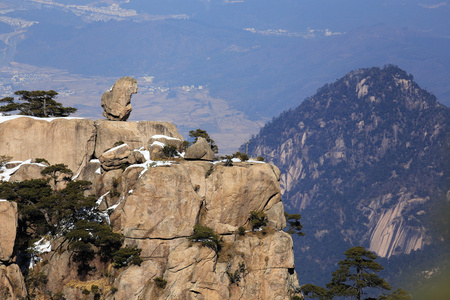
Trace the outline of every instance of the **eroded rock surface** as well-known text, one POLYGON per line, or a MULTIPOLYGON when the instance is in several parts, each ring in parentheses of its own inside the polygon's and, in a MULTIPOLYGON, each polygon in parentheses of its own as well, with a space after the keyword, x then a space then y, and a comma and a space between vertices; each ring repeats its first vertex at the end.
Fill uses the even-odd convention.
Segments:
POLYGON ((173 165, 167 168, 161 167, 150 168, 140 179, 139 183, 120 208, 115 213, 121 214, 121 229, 127 238, 163 238, 170 239, 180 237, 186 237, 192 234, 193 228, 196 223, 202 200, 194 190, 187 170, 181 166, 177 165, 173 165))
POLYGON ((291 236, 278 230, 285 226, 283 206, 280 199, 279 170, 269 164, 235 163, 233 167, 201 161, 183 161, 169 166, 149 168, 138 180, 131 194, 124 191, 128 196, 110 217, 116 229, 123 232, 126 238, 126 243, 143 249, 141 256, 145 262, 139 267, 129 267, 113 285, 118 289, 118 295, 132 295, 133 299, 217 299, 290 299, 299 283, 295 274, 291 236), (223 248, 218 254, 212 249, 187 239, 193 233, 194 224, 201 224, 209 227, 222 236, 223 248), (252 211, 265 211, 270 225, 262 232, 252 232, 248 219, 252 211), (162 289, 154 283, 157 276, 165 279, 169 288, 162 289), (238 227, 246 227, 247 233, 243 236, 237 234, 238 227))
MULTIPOLYGON (((93 144, 84 143, 84 156, 90 160, 78 165, 77 180, 89 180, 93 182, 90 192, 97 196, 99 206, 115 231, 124 234, 124 245, 140 247, 143 261, 140 266, 132 265, 118 269, 97 257, 88 263, 87 269, 80 273, 72 250, 64 238, 53 238, 49 251, 38 255, 43 259, 30 272, 38 276, 44 275, 48 280, 41 283, 40 292, 63 293, 67 300, 81 299, 96 285, 104 299, 272 299, 288 300, 297 293, 298 281, 295 273, 291 237, 280 230, 285 226, 284 211, 280 196, 280 171, 270 164, 250 162, 233 162, 233 166, 226 166, 224 162, 210 162, 203 154, 192 160, 177 158, 172 160, 151 160, 152 145, 162 148, 167 144, 181 149, 182 138, 172 124, 157 122, 122 122, 100 121, 93 126, 93 144), (191 241, 195 225, 207 226, 220 236, 221 246, 214 249, 203 245, 203 240, 191 241), (260 231, 253 231, 248 219, 253 211, 263 211, 267 217, 267 225, 260 231), (165 281, 166 285, 158 284, 154 279, 165 281)), ((28 167, 33 177, 38 175, 40 168, 30 165, 17 174, 16 178, 26 178, 26 174, 22 174, 28 167)), ((2 266, 0 270, 0 282, 8 274, 8 282, 12 282, 12 275, 2 266)), ((13 240, 5 254, 5 260, 10 260, 12 253, 13 240)), ((11 206, 10 202, 0 201, 3 206, 11 206)), ((47 149, 43 142, 39 147, 47 149)), ((14 238, 4 236, 6 241, 14 238)))
POLYGON ((3 300, 17 300, 26 298, 27 294, 25 283, 22 274, 18 265, 12 264, 7 266, 0 263, 0 298, 3 300))
POLYGON ((13 253, 14 244, 16 236, 16 232, 18 223, 18 214, 17 203, 4 200, 0 200, 0 222, 1 226, 0 235, 0 261, 8 262, 10 260, 13 253))
POLYGON ((89 160, 94 152, 96 132, 94 121, 85 119, 57 118, 37 118, 21 116, 1 117, 6 121, 0 122, 0 155, 6 155, 10 156, 15 160, 19 160, 23 161, 36 158, 44 158, 52 164, 65 163, 76 174, 89 160))
POLYGON ((115 121, 126 121, 129 117, 132 110, 131 101, 131 95, 137 93, 138 88, 137 86, 137 82, 134 78, 126 76, 117 80, 110 90, 105 92, 102 97, 101 101, 101 105, 104 111, 103 115, 110 120, 115 121))
POLYGON ((215 155, 210 146, 207 142, 205 138, 199 137, 196 143, 191 146, 186 150, 185 159, 194 160, 204 160, 211 161, 214 159, 215 155))
POLYGON ((176 128, 172 123, 166 122, 143 121, 135 122, 113 122, 104 120, 96 121, 97 133, 94 156, 99 157, 108 149, 112 148, 115 142, 124 142, 132 149, 138 149, 141 147, 148 147, 148 143, 153 136, 163 135, 181 140, 182 141, 182 137, 178 132, 176 128))
MULTIPOLYGON (((268 164, 259 164, 235 163, 234 167, 229 167, 222 165, 216 165, 206 181, 205 212, 203 218, 204 223, 219 233, 227 233, 236 231, 238 227, 246 225, 251 211, 267 211, 275 204, 281 202, 279 184, 276 174, 268 164)), ((279 223, 284 219, 284 215, 280 214, 275 217, 275 222, 279 223)))
MULTIPOLYGON (((91 120, 72 118, 38 118, 23 116, 11 116, 9 117, 0 117, 0 155, 10 156, 16 161, 26 161, 30 159, 41 158, 48 160, 50 164, 65 164, 73 171, 74 175, 79 174, 92 158, 98 158, 108 149, 112 148, 116 142, 122 141, 128 145, 130 149, 149 148, 148 142, 154 137, 165 136, 167 140, 176 141, 180 146, 183 139, 173 124, 166 122, 143 121, 139 122, 115 122, 104 120, 95 122, 91 120)), ((40 177, 38 166, 22 166, 14 180, 22 180, 40 177)), ((130 164, 139 161, 138 154, 134 153, 135 162, 130 157, 130 164)), ((7 166, 13 168, 11 164, 7 166)))

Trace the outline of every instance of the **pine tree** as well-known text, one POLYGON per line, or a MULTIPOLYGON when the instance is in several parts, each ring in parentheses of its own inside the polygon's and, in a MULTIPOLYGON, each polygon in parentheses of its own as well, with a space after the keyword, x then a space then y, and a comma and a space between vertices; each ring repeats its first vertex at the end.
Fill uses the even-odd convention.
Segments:
POLYGON ((59 94, 54 90, 44 91, 37 90, 35 91, 26 91, 23 90, 15 92, 15 95, 19 96, 19 102, 14 102, 14 97, 7 97, 0 100, 0 102, 6 103, 6 105, 0 106, 0 112, 20 111, 20 115, 26 115, 38 117, 66 117, 76 112, 78 109, 71 107, 65 107, 60 103, 53 99, 59 94))
POLYGON ((336 271, 332 273, 332 280, 327 286, 332 295, 339 296, 344 296, 355 297, 355 299, 360 300, 362 295, 365 294, 364 290, 368 288, 376 288, 390 290, 391 288, 386 281, 375 274, 384 268, 382 266, 374 261, 377 257, 373 252, 367 251, 364 247, 358 246, 349 249, 345 252, 346 258, 338 263, 339 267, 336 271))
POLYGON ((12 97, 6 97, 1 99, 0 98, 0 103, 5 103, 5 105, 0 106, 0 112, 9 112, 19 110, 20 104, 14 102, 14 98, 12 97))

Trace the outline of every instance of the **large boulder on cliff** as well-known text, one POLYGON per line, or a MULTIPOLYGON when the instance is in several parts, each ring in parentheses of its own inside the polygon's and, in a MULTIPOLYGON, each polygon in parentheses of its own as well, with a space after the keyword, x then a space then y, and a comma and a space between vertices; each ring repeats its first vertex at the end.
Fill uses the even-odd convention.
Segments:
POLYGON ((199 137, 196 143, 189 147, 186 151, 184 158, 190 160, 204 160, 211 161, 214 159, 215 155, 205 138, 201 137, 199 137))
POLYGON ((13 251, 16 236, 16 232, 18 223, 18 212, 17 203, 4 200, 0 200, 0 222, 1 226, 0 235, 0 261, 8 262, 11 258, 13 251))
POLYGON ((127 144, 122 144, 118 146, 108 150, 103 153, 99 158, 99 160, 103 169, 107 171, 120 168, 122 165, 128 163, 128 159, 131 155, 132 152, 130 148, 127 144))
POLYGON ((35 158, 44 158, 52 164, 64 163, 76 174, 90 159, 94 150, 95 145, 96 129, 92 120, 72 118, 38 118, 22 116, 10 116, 8 117, 0 117, 0 155, 7 155, 13 157, 14 160, 19 160, 24 161, 35 158))
POLYGON ((134 78, 126 76, 117 80, 110 90, 106 91, 103 95, 101 101, 101 105, 104 111, 103 115, 110 120, 115 121, 126 121, 129 117, 132 110, 131 101, 131 95, 137 93, 138 88, 137 86, 137 82, 134 78))

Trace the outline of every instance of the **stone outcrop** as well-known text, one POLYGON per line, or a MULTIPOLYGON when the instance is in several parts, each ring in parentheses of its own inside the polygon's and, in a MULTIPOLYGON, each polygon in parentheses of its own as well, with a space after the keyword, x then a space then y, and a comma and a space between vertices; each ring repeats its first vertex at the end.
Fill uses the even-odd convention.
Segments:
POLYGON ((14 264, 8 265, 9 266, 0 264, 0 299, 5 300, 14 300, 25 299, 27 295, 26 287, 23 276, 18 265, 14 264))
POLYGON ((19 166, 19 167, 10 178, 10 181, 14 182, 17 181, 21 181, 35 179, 44 178, 44 177, 41 173, 41 172, 46 166, 42 164, 30 163, 24 163, 19 166))
MULTIPOLYGON (((131 166, 124 171, 117 169, 103 171, 100 177, 103 192, 112 187, 112 180, 120 183, 116 187, 120 194, 114 207, 111 199, 104 200, 101 207, 115 209, 109 217, 114 230, 124 234, 126 245, 140 247, 143 261, 140 266, 131 266, 117 270, 108 268, 95 260, 92 265, 110 275, 109 279, 96 272, 80 282, 70 264, 70 252, 67 247, 55 245, 42 259, 48 259, 47 265, 39 265, 50 280, 46 287, 53 291, 63 291, 66 299, 76 299, 82 295, 82 289, 104 280, 103 293, 105 299, 281 299, 289 300, 295 294, 299 285, 294 269, 293 246, 291 236, 279 230, 285 225, 283 205, 280 198, 279 171, 276 167, 265 163, 237 162, 230 167, 223 162, 189 161, 180 160, 175 163, 145 167, 144 164, 131 166), (222 248, 218 254, 213 250, 189 239, 196 224, 210 227, 220 236, 222 248), (252 211, 263 211, 268 216, 268 226, 261 231, 253 231, 248 220, 252 211), (165 288, 160 287, 154 282, 157 277, 164 279, 167 283, 165 288), (242 235, 237 234, 239 226, 245 228, 246 233, 242 235)), ((100 163, 92 162, 93 167, 86 167, 93 171, 100 163)))
POLYGON ((17 203, 0 199, 0 222, 1 226, 0 235, 0 299, 13 300, 25 298, 27 294, 23 276, 18 265, 13 262, 14 252, 13 254, 18 222, 18 214, 17 203))
POLYGON ((139 163, 143 163, 144 159, 143 155, 137 151, 132 151, 127 144, 122 144, 109 150, 103 153, 99 158, 102 168, 107 171, 121 168, 122 166, 139 163))
POLYGON ((2 121, 0 124, 0 155, 7 155, 13 157, 14 160, 19 160, 23 161, 36 158, 44 158, 52 164, 65 163, 76 174, 78 170, 88 162, 94 151, 95 145, 96 129, 92 120, 83 119, 61 118, 37 118, 21 116, 14 116, 12 117, 1 117, 2 121))
POLYGON ((97 132, 97 136, 94 155, 96 157, 100 157, 104 151, 113 147, 114 143, 122 141, 128 145, 131 149, 138 149, 141 147, 147 148, 149 142, 153 136, 163 135, 181 140, 184 140, 178 132, 176 128, 172 123, 166 122, 143 121, 135 122, 116 122, 101 120, 96 122, 97 132))
MULTIPOLYGON (((234 162, 232 166, 226 166, 224 162, 211 162, 214 155, 206 142, 206 148, 213 154, 199 154, 193 161, 177 158, 172 161, 151 160, 152 147, 170 145, 181 150, 182 138, 172 124, 157 122, 123 122, 99 121, 88 124, 93 127, 93 138, 85 140, 83 156, 86 162, 76 164, 78 172, 73 176, 78 180, 90 180, 93 184, 89 193, 94 193, 98 198, 99 209, 103 210, 103 218, 109 222, 115 231, 124 234, 124 246, 135 246, 143 250, 140 255, 143 260, 140 266, 132 265, 118 269, 97 257, 89 263, 86 273, 79 274, 73 252, 64 238, 54 238, 46 253, 39 253, 43 263, 38 262, 30 272, 36 276, 46 275, 48 280, 42 283, 39 289, 53 293, 63 293, 66 299, 73 300, 85 297, 85 289, 90 290, 95 284, 100 290, 104 299, 272 299, 287 300, 298 293, 298 280, 295 272, 291 237, 280 230, 286 225, 283 206, 280 196, 280 171, 270 164, 251 162, 234 162), (215 249, 203 245, 202 240, 194 241, 190 239, 194 232, 194 225, 207 226, 220 236, 220 246, 215 249), (254 231, 248 219, 253 211, 263 212, 267 216, 268 224, 259 231, 254 231), (158 277, 168 283, 163 287, 155 282, 158 277), (115 143, 120 141, 125 143, 113 147, 115 143)), ((9 288, 24 286, 21 275, 14 277, 12 265, 0 267, 0 284, 9 288)), ((28 163, 14 166, 16 178, 26 178, 25 170, 29 169, 32 178, 40 175, 36 164, 28 163)), ((4 260, 10 260, 15 239, 9 235, 0 236, 4 260), (3 252, 3 244, 10 246, 3 252)), ((0 206, 11 206, 16 204, 0 200, 0 206)), ((66 120, 80 127, 85 126, 75 120, 66 120)), ((9 214, 0 211, 0 216, 4 218, 9 214)), ((45 143, 41 143, 39 151, 46 148, 45 143)), ((19 288, 15 293, 19 295, 24 289, 19 288)), ((53 163, 46 155, 39 155, 53 163)), ((45 135, 38 132, 36 139, 45 135)))
MULTIPOLYGON (((115 143, 121 141, 129 145, 130 149, 148 148, 148 142, 155 136, 166 136, 171 142, 176 141, 181 144, 183 139, 173 124, 166 122, 143 121, 139 122, 115 122, 104 120, 95 122, 91 120, 74 118, 38 118, 23 116, 12 116, 8 117, 0 117, 0 155, 10 156, 17 161, 25 161, 29 159, 44 158, 51 164, 65 163, 77 176, 92 158, 98 158, 108 149, 112 148, 115 143)), ((23 166, 22 172, 29 168, 32 173, 18 175, 17 179, 30 177, 37 178, 38 166, 23 166)))
POLYGON ((185 155, 185 159, 194 160, 204 160, 211 161, 214 159, 215 155, 210 146, 204 138, 200 137, 199 137, 196 143, 189 147, 186 151, 185 155))
POLYGON ((0 222, 1 226, 0 235, 0 261, 7 262, 10 260, 13 254, 14 243, 15 241, 18 222, 18 216, 17 203, 4 200, 0 200, 0 222))
MULTIPOLYGON (((278 230, 285 226, 284 210, 280 199, 279 170, 275 167, 268 164, 235 163, 233 167, 228 167, 221 163, 215 165, 209 162, 195 161, 181 161, 179 164, 148 169, 139 179, 131 193, 124 190, 122 194, 129 194, 110 217, 115 229, 124 233, 128 245, 137 246, 143 250, 141 256, 145 262, 139 267, 131 267, 122 273, 114 284, 118 290, 116 298, 131 294, 133 299, 187 299, 194 296, 203 299, 289 299, 298 283, 294 270, 294 264, 291 236, 278 230), (211 249, 192 242, 187 239, 193 232, 194 225, 199 223, 209 227, 222 236, 224 250, 218 255, 211 249), (252 211, 262 211, 266 213, 270 224, 266 232, 252 232, 248 219, 252 211), (163 290, 155 285, 154 281, 156 277, 164 278, 170 287, 163 290), (237 234, 238 227, 245 227, 248 233, 243 237, 237 234), (245 266, 241 274, 230 276, 241 266, 245 266)), ((123 177, 121 181, 129 181, 123 177)))
POLYGON ((101 105, 104 111, 103 115, 110 120, 115 121, 126 121, 129 117, 132 110, 131 101, 131 95, 137 93, 138 87, 137 82, 134 78, 130 77, 124 77, 117 80, 110 90, 106 91, 103 95, 101 101, 101 105))

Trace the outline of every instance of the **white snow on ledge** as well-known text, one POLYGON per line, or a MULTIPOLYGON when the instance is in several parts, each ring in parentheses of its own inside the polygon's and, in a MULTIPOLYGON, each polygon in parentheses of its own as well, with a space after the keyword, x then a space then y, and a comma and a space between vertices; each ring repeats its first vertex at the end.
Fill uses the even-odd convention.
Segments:
MULTIPOLYGON (((1 168, 0 170, 4 171, 1 173, 0 174, 0 181, 9 181, 12 175, 24 164, 31 164, 31 159, 28 160, 24 162, 20 162, 20 164, 13 168, 9 169, 8 169, 5 167, 1 168)), ((18 161, 15 161, 15 163, 18 163, 18 161)))
POLYGON ((14 161, 8 162, 5 164, 12 163, 17 163, 19 164, 15 167, 10 169, 8 169, 5 167, 0 168, 0 171, 4 171, 1 173, 0 174, 0 181, 9 181, 12 175, 23 165, 28 164, 32 164, 37 165, 42 167, 46 167, 46 165, 39 163, 32 163, 30 158, 28 160, 21 162, 23 161, 14 161))
POLYGON ((0 123, 15 119, 19 118, 23 118, 23 117, 27 118, 31 118, 37 120, 41 120, 45 121, 50 122, 54 120, 61 119, 69 120, 76 119, 84 119, 86 118, 76 117, 60 117, 42 118, 30 116, 20 115, 12 115, 10 116, 0 116, 0 123))
POLYGON ((247 162, 254 163, 263 163, 263 164, 267 162, 263 161, 259 161, 251 159, 247 160, 247 162))
POLYGON ((122 144, 113 148, 110 149, 104 152, 103 154, 113 151, 114 151, 122 147, 127 146, 129 146, 125 143, 123 144, 122 144))
POLYGON ((180 139, 164 135, 154 135, 150 138, 158 139, 159 138, 163 138, 169 140, 178 140, 182 141, 180 139))
POLYGON ((167 146, 163 143, 158 141, 154 141, 150 146, 155 146, 156 145, 157 146, 163 147, 167 146))

